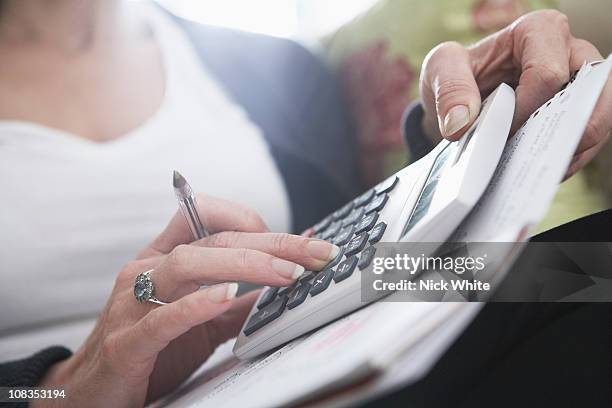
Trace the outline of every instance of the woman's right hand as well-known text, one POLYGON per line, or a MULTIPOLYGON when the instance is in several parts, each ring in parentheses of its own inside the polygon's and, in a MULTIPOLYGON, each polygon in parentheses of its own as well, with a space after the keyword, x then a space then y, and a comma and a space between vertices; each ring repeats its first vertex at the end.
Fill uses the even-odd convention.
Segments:
MULTIPOLYGON (((254 292, 235 298, 237 285, 229 282, 244 281, 262 285, 289 286, 305 269, 316 270, 323 268, 338 253, 338 248, 324 241, 296 235, 270 233, 260 217, 250 210, 233 203, 207 196, 199 196, 198 200, 200 216, 213 235, 192 243, 189 228, 179 211, 160 236, 118 274, 113 291, 92 332, 84 344, 68 359, 55 365, 42 381, 41 387, 65 389, 67 395, 61 406, 103 406, 126 407, 141 406, 173 390, 207 359, 219 344, 237 335, 258 294, 254 292), (139 304, 134 295, 134 281, 138 275, 150 269, 157 299, 170 303, 161 306, 150 303, 139 304), (214 285, 200 291, 200 285, 214 285)), ((39 400, 33 406, 53 403, 39 400)))

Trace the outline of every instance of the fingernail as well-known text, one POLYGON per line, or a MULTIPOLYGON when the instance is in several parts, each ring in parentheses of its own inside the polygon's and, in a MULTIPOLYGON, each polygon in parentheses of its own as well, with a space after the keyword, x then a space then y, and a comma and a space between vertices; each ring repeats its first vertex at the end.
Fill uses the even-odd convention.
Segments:
POLYGON ((286 278, 292 279, 296 279, 304 273, 305 269, 303 266, 287 261, 280 259, 274 259, 271 264, 273 269, 280 275, 286 278))
POLYGON ((444 122, 444 136, 447 137, 452 135, 461 129, 468 124, 469 120, 469 110, 467 106, 463 105, 457 105, 449 110, 445 117, 444 122))
POLYGON ((307 250, 310 256, 314 258, 319 259, 324 261, 328 261, 334 259, 341 249, 337 246, 322 240, 311 240, 307 245, 307 250))
POLYGON ((208 298, 211 302, 218 303, 222 303, 228 301, 232 299, 236 296, 238 289, 238 283, 229 283, 215 286, 208 289, 208 298))

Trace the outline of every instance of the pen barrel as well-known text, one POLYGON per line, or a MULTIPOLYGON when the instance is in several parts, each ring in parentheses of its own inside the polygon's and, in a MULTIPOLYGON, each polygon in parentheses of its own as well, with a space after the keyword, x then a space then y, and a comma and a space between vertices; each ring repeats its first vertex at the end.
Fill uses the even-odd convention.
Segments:
POLYGON ((204 227, 200 219, 195 202, 193 195, 183 198, 179 200, 179 205, 194 238, 196 240, 209 236, 208 231, 204 227))

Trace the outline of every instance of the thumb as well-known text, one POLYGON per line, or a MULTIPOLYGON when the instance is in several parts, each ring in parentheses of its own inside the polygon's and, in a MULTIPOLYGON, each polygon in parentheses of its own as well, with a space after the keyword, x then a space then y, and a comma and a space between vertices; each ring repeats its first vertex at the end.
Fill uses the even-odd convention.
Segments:
POLYGON ((423 98, 426 117, 431 121, 436 120, 439 131, 442 137, 453 141, 459 139, 478 115, 481 101, 480 93, 473 74, 467 49, 454 41, 441 44, 432 50, 425 59, 421 80, 421 94, 423 98))

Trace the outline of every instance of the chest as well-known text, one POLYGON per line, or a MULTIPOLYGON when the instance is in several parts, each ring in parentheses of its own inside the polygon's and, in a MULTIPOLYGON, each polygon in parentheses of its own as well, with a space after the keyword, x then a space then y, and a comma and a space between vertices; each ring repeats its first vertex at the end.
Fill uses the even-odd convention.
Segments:
POLYGON ((102 142, 114 139, 137 127, 157 110, 163 98, 165 87, 165 75, 159 51, 153 42, 136 46, 118 47, 112 50, 93 50, 77 55, 65 55, 45 49, 30 48, 12 49, 0 48, 2 59, 0 66, 0 119, 34 122, 52 128, 61 129, 88 140, 102 142))

